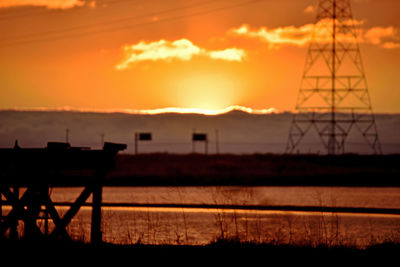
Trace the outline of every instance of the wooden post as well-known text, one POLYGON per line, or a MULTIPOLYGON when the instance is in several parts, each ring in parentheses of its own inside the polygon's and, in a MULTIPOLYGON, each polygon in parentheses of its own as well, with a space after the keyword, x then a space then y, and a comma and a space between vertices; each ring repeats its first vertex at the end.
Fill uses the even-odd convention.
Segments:
POLYGON ((69 133, 70 131, 67 127, 66 129, 66 143, 69 143, 69 133))
MULTIPOLYGON (((49 216, 49 212, 47 208, 45 208, 44 211, 44 223, 45 223, 44 227, 45 235, 48 236, 49 234, 49 226, 48 222, 49 216)), ((46 194, 43 196, 41 196, 41 202, 43 202, 49 198, 49 186, 47 185, 42 193, 46 194)))
POLYGON ((3 218, 2 215, 2 194, 0 190, 0 223, 1 223, 3 218))
MULTIPOLYGON (((17 226, 18 228, 18 222, 19 212, 16 212, 15 221, 12 222, 10 226, 10 233, 9 231, 10 239, 13 240, 17 240, 18 238, 18 231, 17 226)), ((15 186, 13 188, 13 193, 17 200, 19 200, 19 187, 15 186)))
POLYGON ((138 153, 138 133, 135 133, 135 137, 134 150, 136 156, 138 153))
POLYGON ((92 213, 91 234, 91 243, 94 244, 100 244, 102 241, 101 221, 101 217, 102 195, 102 186, 101 184, 97 184, 93 186, 92 201, 92 213))
POLYGON ((216 154, 219 154, 219 132, 217 128, 215 133, 216 135, 216 154))
POLYGON ((37 224, 37 219, 39 219, 41 208, 41 196, 43 189, 39 187, 35 186, 28 187, 23 196, 26 204, 22 203, 24 210, 22 215, 21 213, 22 218, 24 222, 24 237, 34 240, 43 236, 43 234, 39 228, 37 224))
MULTIPOLYGON (((2 225, 3 221, 2 206, 2 193, 0 190, 0 226, 2 225)), ((0 235, 0 242, 3 237, 3 235, 0 235)))
POLYGON ((196 130, 194 129, 196 128, 193 128, 192 135, 192 152, 194 155, 195 151, 195 140, 193 139, 193 135, 194 135, 196 130))
POLYGON ((100 134, 101 140, 101 148, 105 147, 104 146, 104 140, 105 134, 100 134))
POLYGON ((45 229, 44 227, 45 235, 48 236, 49 234, 49 227, 48 223, 49 215, 47 209, 46 210, 45 208, 44 213, 45 226, 44 224, 45 229))

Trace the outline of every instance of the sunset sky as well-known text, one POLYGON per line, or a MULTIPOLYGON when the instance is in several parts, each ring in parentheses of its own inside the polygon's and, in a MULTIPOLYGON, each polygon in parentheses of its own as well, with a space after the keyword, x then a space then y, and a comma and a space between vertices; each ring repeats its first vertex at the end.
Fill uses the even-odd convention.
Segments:
MULTIPOLYGON (((318 0, 141 0, 0 0, 0 109, 63 109, 104 111, 179 108, 214 110, 236 105, 261 110, 293 111, 295 105, 311 31, 315 19, 318 0)), ((352 0, 353 17, 361 27, 359 39, 373 110, 380 113, 400 113, 400 0, 352 0)))

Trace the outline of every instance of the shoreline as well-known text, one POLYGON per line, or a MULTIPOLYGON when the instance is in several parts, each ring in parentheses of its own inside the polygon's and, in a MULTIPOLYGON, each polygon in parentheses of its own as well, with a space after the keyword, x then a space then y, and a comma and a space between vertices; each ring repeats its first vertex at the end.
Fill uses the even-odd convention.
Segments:
POLYGON ((153 153, 151 154, 129 155, 117 155, 115 169, 111 171, 104 181, 106 186, 119 186, 123 185, 134 186, 213 186, 217 185, 256 186, 354 186, 379 187, 400 187, 400 164, 400 154, 386 155, 365 155, 347 154, 339 156, 304 155, 264 154, 235 155, 231 154, 210 155, 192 154, 173 154, 153 153))

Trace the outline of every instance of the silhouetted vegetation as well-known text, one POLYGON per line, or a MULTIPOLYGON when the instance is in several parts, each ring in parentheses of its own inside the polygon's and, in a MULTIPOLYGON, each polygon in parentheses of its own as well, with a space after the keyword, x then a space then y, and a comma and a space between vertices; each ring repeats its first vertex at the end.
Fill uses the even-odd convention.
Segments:
POLYGON ((310 265, 320 260, 326 260, 330 263, 342 261, 348 262, 353 260, 360 264, 364 260, 368 261, 374 259, 379 260, 381 264, 395 258, 400 251, 400 244, 388 242, 367 247, 362 249, 342 246, 320 246, 316 247, 291 245, 279 245, 268 243, 242 242, 234 239, 220 239, 205 245, 146 245, 142 244, 124 245, 105 243, 94 245, 77 241, 46 241, 36 242, 20 240, 16 241, 2 240, 0 248, 2 255, 11 255, 15 254, 28 256, 19 260, 20 263, 26 261, 33 263, 44 262, 49 259, 57 259, 64 263, 82 263, 86 261, 93 263, 99 263, 106 259, 116 262, 129 259, 134 262, 145 259, 151 262, 158 260, 164 262, 175 262, 178 266, 180 262, 190 260, 199 263, 211 262, 215 263, 221 262, 227 263, 246 260, 248 264, 256 260, 262 260, 266 261, 279 260, 281 264, 287 262, 307 261, 310 265), (154 258, 155 256, 164 258, 154 258))
POLYGON ((128 184, 133 185, 260 185, 343 186, 400 186, 400 164, 400 155, 363 155, 347 154, 339 156, 299 155, 261 154, 247 155, 235 155, 231 154, 217 155, 208 155, 190 154, 186 155, 172 154, 145 154, 141 155, 117 155, 116 170, 110 173, 107 182, 110 185, 128 184))

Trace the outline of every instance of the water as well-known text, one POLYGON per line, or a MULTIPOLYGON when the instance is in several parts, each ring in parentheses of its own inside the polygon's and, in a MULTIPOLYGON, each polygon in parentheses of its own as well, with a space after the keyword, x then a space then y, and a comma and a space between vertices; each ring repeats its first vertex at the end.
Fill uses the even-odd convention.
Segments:
MULTIPOLYGON (((103 201, 113 203, 127 202, 128 203, 174 203, 207 204, 227 204, 260 205, 301 205, 305 206, 309 205, 318 206, 322 205, 329 206, 359 207, 382 208, 400 208, 400 188, 386 187, 303 187, 299 186, 281 187, 272 187, 264 186, 254 187, 232 186, 206 186, 204 187, 194 186, 192 187, 104 187, 103 192, 103 201)), ((54 201, 73 201, 82 190, 81 188, 53 188, 51 191, 51 196, 54 201)))
MULTIPOLYGON (((102 207, 102 228, 104 241, 120 244, 145 243, 156 244, 205 244, 219 237, 236 238, 245 241, 268 242, 279 244, 293 243, 315 245, 321 244, 330 245, 339 245, 364 246, 385 241, 400 241, 400 215, 353 214, 320 212, 294 212, 181 208, 116 207, 102 207)), ((327 187, 239 187, 225 186, 223 187, 104 187, 103 192, 103 201, 111 203, 125 202, 130 203, 154 204, 159 203, 210 204, 324 206, 345 207, 400 208, 400 188, 327 187)), ((89 241, 90 237, 90 229, 91 211, 89 207, 83 207, 67 228, 72 238, 89 241)), ((52 201, 74 201, 83 188, 52 188, 51 193, 52 201)), ((59 213, 65 213, 67 209, 59 207, 59 213)))

